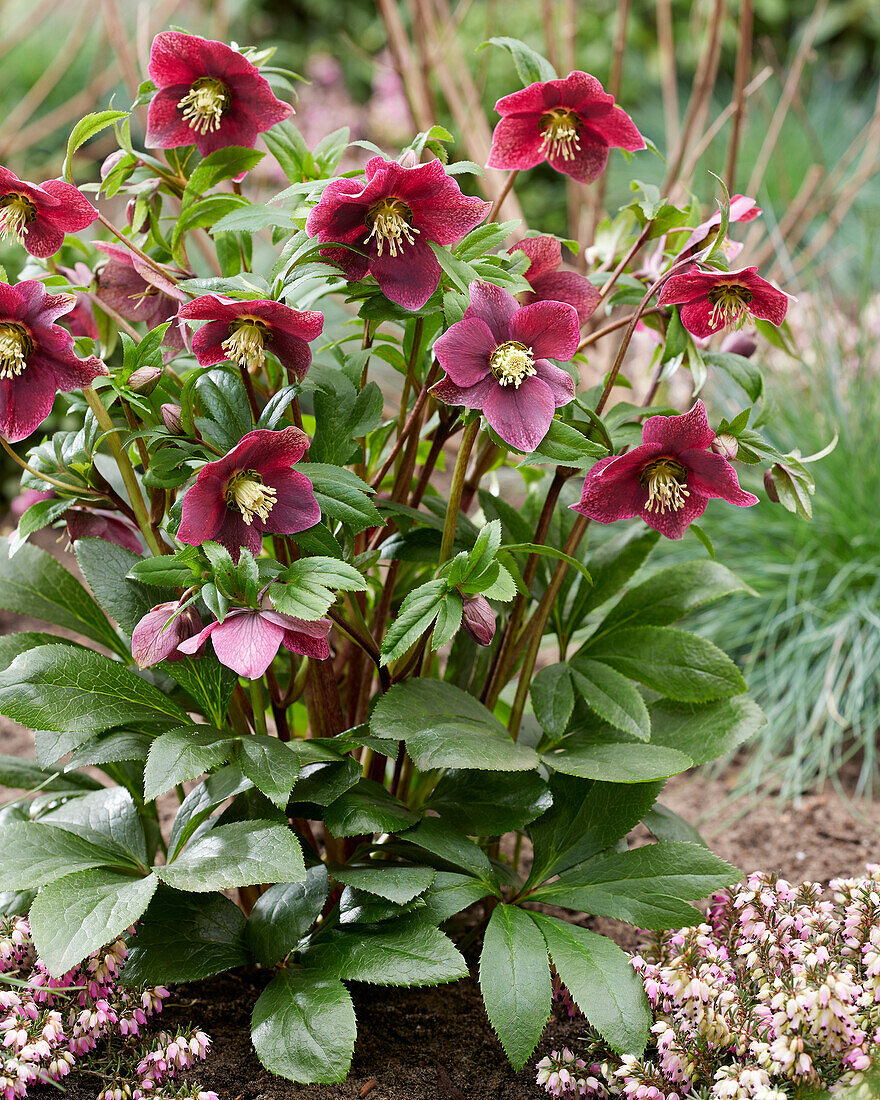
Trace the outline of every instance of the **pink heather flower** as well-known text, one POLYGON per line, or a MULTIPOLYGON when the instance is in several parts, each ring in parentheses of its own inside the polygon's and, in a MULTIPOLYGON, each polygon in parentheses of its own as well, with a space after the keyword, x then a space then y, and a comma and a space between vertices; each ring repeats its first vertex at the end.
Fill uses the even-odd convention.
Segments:
POLYGON ((586 277, 574 271, 558 270, 562 262, 561 242, 547 235, 522 239, 507 252, 523 251, 531 261, 524 276, 532 288, 532 292, 521 295, 522 304, 529 304, 540 301, 556 301, 568 303, 576 310, 580 324, 584 323, 594 312, 599 302, 599 292, 586 277))
POLYGON ((491 204, 463 194, 455 180, 447 174, 439 159, 408 167, 376 155, 368 161, 365 170, 366 184, 349 178, 332 181, 308 216, 306 232, 321 243, 336 243, 351 246, 359 251, 341 248, 326 250, 327 256, 340 267, 349 280, 359 280, 372 273, 386 297, 408 310, 420 309, 438 287, 442 271, 429 242, 445 246, 457 243, 486 217, 491 204))
POLYGON ((68 538, 72 544, 81 538, 100 538, 122 547, 140 556, 143 552, 137 528, 127 520, 112 512, 101 509, 89 509, 82 507, 72 507, 65 514, 68 538))
POLYGON ((601 459, 587 473, 580 502, 571 507, 581 514, 602 524, 638 516, 669 539, 680 539, 688 525, 702 515, 710 498, 721 498, 742 508, 758 503, 758 497, 741 489, 734 469, 724 457, 709 450, 716 436, 709 427, 703 402, 699 401, 684 415, 648 417, 643 426, 642 444, 623 455, 601 459))
POLYGON ((229 359, 255 373, 265 365, 265 351, 271 351, 298 381, 303 378, 311 362, 311 351, 308 344, 322 333, 324 317, 322 313, 313 311, 297 311, 279 302, 268 300, 235 300, 210 293, 195 299, 179 309, 179 317, 186 320, 203 320, 208 322, 193 336, 192 347, 200 366, 210 366, 229 359))
POLYGON ((321 514, 309 478, 291 467, 303 457, 310 441, 299 428, 289 427, 281 431, 257 430, 248 433, 233 450, 219 460, 208 463, 199 471, 195 485, 185 495, 182 507, 182 519, 177 537, 184 543, 197 546, 208 540, 220 542, 236 560, 243 546, 256 556, 260 552, 264 533, 294 534, 310 527, 319 521, 321 514))
POLYGON ((186 654, 194 654, 210 636, 218 660, 242 676, 252 679, 259 678, 271 664, 281 645, 292 652, 315 659, 326 659, 330 654, 327 638, 332 625, 329 619, 307 622, 272 611, 237 608, 228 612, 222 623, 214 621, 194 637, 179 644, 179 651, 186 654))
POLYGON ((108 374, 105 365, 95 357, 80 360, 73 352, 73 336, 55 321, 74 307, 76 298, 69 294, 48 294, 44 285, 38 280, 28 280, 13 286, 0 282, 0 434, 11 443, 28 437, 45 419, 53 406, 56 391, 67 392, 90 384, 99 376, 108 374))
POLYGON ((189 301, 186 295, 124 246, 95 241, 95 247, 110 258, 97 275, 97 297, 126 320, 145 322, 146 328, 151 329, 169 320, 173 322, 167 331, 163 343, 179 350, 186 346, 177 318, 179 305, 189 301))
POLYGON ((55 254, 61 247, 65 233, 76 232, 85 228, 97 218, 98 212, 86 198, 71 184, 58 180, 52 180, 40 185, 21 180, 9 170, 0 165, 0 237, 12 237, 32 255, 39 258, 47 258, 55 254))
MULTIPOLYGON (((750 197, 737 194, 730 198, 729 215, 729 224, 750 222, 762 214, 761 210, 750 197)), ((697 251, 710 234, 721 222, 721 213, 720 208, 709 218, 693 229, 680 251, 679 256, 682 257, 689 253, 697 251)), ((728 242, 725 251, 729 259, 733 259, 742 249, 742 245, 736 242, 728 242)))
POLYGON ((486 646, 490 645, 496 632, 496 623, 495 616, 487 599, 481 595, 463 598, 463 607, 462 624, 464 628, 479 645, 486 646))
POLYGON ((526 453, 534 450, 546 434, 556 409, 569 403, 574 398, 574 384, 567 372, 549 362, 548 357, 567 362, 575 353, 580 335, 576 310, 567 303, 544 301, 521 307, 509 292, 491 284, 476 281, 470 288, 470 303, 462 318, 435 342, 434 354, 448 374, 430 390, 435 397, 447 403, 481 410, 491 427, 511 446, 526 453))
POLYGON ((191 606, 176 615, 179 605, 175 600, 155 606, 137 623, 132 634, 132 655, 139 668, 149 667, 163 660, 177 661, 183 658, 178 651, 178 644, 201 630, 202 622, 195 608, 191 606))
POLYGON ((195 144, 203 156, 229 146, 254 147, 259 134, 292 114, 292 107, 276 98, 266 80, 244 56, 223 43, 179 32, 161 32, 153 41, 148 71, 159 90, 149 104, 146 143, 147 148, 170 148, 195 144))
POLYGON ((532 168, 546 160, 554 169, 584 183, 591 183, 604 171, 610 147, 617 147, 630 151, 645 149, 645 141, 630 117, 620 108, 614 105, 614 98, 605 92, 597 78, 580 71, 574 71, 565 78, 534 83, 524 89, 501 98, 494 107, 502 117, 494 132, 488 167, 523 170, 532 168))
POLYGON ((658 306, 681 305, 680 314, 682 325, 696 338, 707 338, 727 326, 741 327, 750 315, 765 320, 777 326, 781 325, 787 312, 790 297, 759 276, 755 266, 731 272, 701 270, 696 264, 681 273, 670 277, 664 285, 658 300, 658 306))

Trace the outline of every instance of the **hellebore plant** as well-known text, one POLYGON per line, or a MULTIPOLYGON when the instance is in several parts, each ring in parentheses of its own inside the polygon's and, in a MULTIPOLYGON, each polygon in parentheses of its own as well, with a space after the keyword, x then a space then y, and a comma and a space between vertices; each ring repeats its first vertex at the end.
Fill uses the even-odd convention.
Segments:
MULTIPOLYGON (((0 712, 35 731, 35 761, 0 756, 0 780, 31 793, 0 808, 0 892, 7 911, 25 917, 48 982, 58 982, 126 935, 130 981, 154 987, 258 963, 270 977, 252 1013, 252 1040, 266 1068, 300 1083, 345 1079, 357 1028, 348 981, 390 986, 453 981, 469 973, 459 938, 482 936, 479 979, 489 1018, 514 1066, 528 1061, 551 1013, 551 966, 609 1049, 638 1060, 648 1041, 652 1013, 642 982, 619 947, 582 926, 533 908, 534 901, 664 929, 691 921, 690 902, 738 878, 656 801, 667 777, 734 750, 764 722, 735 664, 716 646, 675 624, 695 608, 745 588, 704 550, 716 528, 756 501, 731 464, 799 466, 764 440, 761 369, 724 346, 698 348, 686 331, 694 308, 726 322, 769 301, 752 267, 733 274, 716 267, 729 226, 750 213, 720 200, 717 224, 700 209, 649 198, 663 231, 644 258, 646 198, 623 210, 599 270, 560 271, 561 243, 538 228, 493 220, 509 186, 449 158, 439 128, 340 176, 341 139, 308 150, 279 95, 293 76, 265 66, 267 54, 168 31, 153 42, 146 145, 115 115, 122 147, 90 187, 100 218, 46 264, 28 256, 25 280, 0 286, 0 442, 20 467, 28 504, 0 551, 0 607, 60 627, 61 636, 29 631, 1 639, 0 712), (745 384, 751 406, 726 421, 695 398, 710 371, 745 384), (692 560, 653 569, 645 563, 660 537, 699 533, 692 560), (37 530, 67 525, 78 570, 28 541, 37 530), (651 378, 629 343, 647 310, 659 358, 651 378), (65 289, 87 293, 94 329, 59 327, 75 303, 65 289), (108 196, 133 203, 126 228, 116 228, 102 210, 108 196), (671 409, 664 380, 673 369, 694 394, 671 409), (657 842, 629 850, 625 837, 643 820, 657 842), (170 826, 156 804, 169 793, 179 801, 170 826), (680 242, 710 226, 685 258, 680 242), (45 419, 61 393, 64 422, 45 419)), ((591 76, 578 72, 506 95, 490 161, 522 170, 545 159, 576 181, 596 179, 612 148, 642 149, 641 133, 591 76)), ((175 1037, 141 1058, 144 1082, 185 1055, 175 1037)), ((52 215, 63 230, 81 206, 73 196, 52 215)))

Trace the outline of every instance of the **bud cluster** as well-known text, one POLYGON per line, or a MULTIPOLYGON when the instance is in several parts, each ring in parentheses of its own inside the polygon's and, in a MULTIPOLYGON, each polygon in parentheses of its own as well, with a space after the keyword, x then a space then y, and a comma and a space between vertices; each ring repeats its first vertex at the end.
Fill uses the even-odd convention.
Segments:
POLYGON ((211 1040, 200 1030, 188 1028, 175 1032, 143 1033, 149 1018, 161 1011, 169 990, 161 986, 136 989, 119 985, 126 952, 122 939, 89 956, 83 963, 57 978, 51 976, 36 952, 27 919, 19 916, 0 918, 0 1096, 5 1100, 26 1097, 30 1086, 58 1082, 75 1068, 104 1081, 97 1100, 217 1100, 215 1093, 185 1085, 171 1087, 170 1083, 207 1053, 211 1040))
POLYGON ((645 1100, 784 1100, 804 1089, 837 1089, 859 1082, 880 1042, 880 865, 869 865, 865 877, 833 880, 826 891, 814 882, 794 886, 774 876, 754 872, 742 886, 715 896, 705 924, 661 934, 631 962, 641 978, 654 1015, 651 1043, 642 1058, 614 1055, 594 1033, 586 1037, 582 1058, 567 1050, 555 1051, 537 1063, 537 1080, 552 1097, 626 1098, 645 1100))

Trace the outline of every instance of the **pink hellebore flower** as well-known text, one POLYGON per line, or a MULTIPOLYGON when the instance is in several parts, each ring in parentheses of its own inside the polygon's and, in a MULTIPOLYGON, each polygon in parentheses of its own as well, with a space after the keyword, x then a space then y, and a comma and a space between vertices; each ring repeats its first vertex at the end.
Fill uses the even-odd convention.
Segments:
POLYGON ((726 327, 741 327, 750 315, 765 320, 777 326, 781 325, 787 312, 790 297, 759 276, 755 266, 731 272, 701 270, 696 264, 681 273, 671 276, 664 285, 658 300, 658 306, 681 305, 680 314, 682 325, 695 337, 706 338, 726 327))
POLYGON ((709 449, 715 440, 715 434, 709 427, 703 402, 699 401, 684 415, 648 417, 643 426, 642 444, 625 454, 602 459, 587 472, 580 502, 571 507, 584 516, 602 523, 609 523, 637 516, 670 539, 680 539, 689 524, 703 514, 710 498, 721 498, 741 508, 758 503, 758 498, 740 488, 736 473, 727 460, 709 449))
POLYGON ((601 84, 594 76, 575 70, 565 78, 536 83, 500 99, 494 108, 502 117, 494 132, 488 167, 523 170, 532 168, 546 160, 554 169, 584 183, 591 183, 602 173, 606 165, 610 146, 635 151, 646 148, 644 139, 629 116, 614 104, 614 97, 604 92, 601 84))
POLYGON ((72 544, 82 538, 99 538, 111 542, 140 556, 143 550, 138 531, 134 524, 110 511, 99 509, 92 509, 73 507, 66 512, 65 516, 68 538, 72 544))
POLYGON ((175 616, 179 606, 178 602, 172 601, 155 606, 137 623, 132 634, 132 655, 139 668, 146 668, 165 660, 178 661, 185 656, 178 651, 179 644, 201 630, 202 622, 194 607, 188 607, 175 616))
POLYGON ((98 241, 94 246, 110 258, 97 275, 97 298, 126 320, 144 322, 149 330, 167 321, 172 321, 163 342, 167 346, 180 350, 186 345, 177 319, 179 305, 190 300, 185 294, 124 246, 98 241))
POLYGON ((421 308, 438 286, 442 271, 429 243, 447 246, 458 242, 487 216, 491 203, 463 195, 457 183, 446 172, 439 159, 409 167, 376 155, 368 161, 365 170, 366 184, 349 178, 332 181, 308 216, 306 232, 320 242, 350 245, 367 255, 342 248, 327 250, 328 257, 341 268, 348 279, 359 280, 372 273, 386 297, 409 311, 421 308))
POLYGON ((195 485, 184 495, 178 540, 191 545, 199 545, 208 540, 219 542, 237 560, 243 546, 256 556, 261 550, 264 533, 294 534, 310 527, 319 521, 321 513, 309 478, 291 467, 302 458, 309 445, 307 437, 298 428, 289 427, 279 431, 260 429, 248 433, 233 450, 219 460, 208 463, 199 471, 195 485))
POLYGON ((108 374, 105 365, 96 358, 79 359, 74 353, 72 334, 56 323, 57 319, 74 308, 75 298, 70 294, 48 294, 44 285, 39 280, 26 280, 13 286, 0 282, 0 433, 8 442, 16 442, 30 435, 50 413, 57 391, 67 392, 91 384, 96 377, 108 374))
MULTIPOLYGON (((729 217, 729 224, 750 222, 763 213, 751 197, 736 194, 730 198, 729 217)), ((697 251, 713 230, 720 226, 721 220, 720 208, 709 218, 693 229, 680 251, 679 256, 683 257, 689 253, 697 251)), ((724 249, 729 259, 733 259, 742 249, 742 245, 736 242, 729 241, 724 249)))
POLYGON ((509 292, 491 284, 476 281, 470 287, 470 303, 461 321, 451 326, 434 344, 434 354, 448 374, 431 388, 432 395, 447 403, 481 410, 491 427, 511 446, 523 452, 532 452, 546 434, 556 409, 569 403, 574 398, 574 384, 568 372, 548 362, 548 357, 567 362, 575 353, 580 336, 576 310, 567 303, 544 301, 521 307, 509 292))
POLYGON ((184 654, 193 654, 211 637, 216 657, 225 665, 240 675, 252 679, 262 676, 282 645, 289 651, 315 659, 326 659, 330 653, 327 638, 332 625, 329 619, 307 622, 272 611, 237 608, 229 611, 222 623, 214 621, 194 637, 180 643, 177 649, 184 654))
POLYGON ((311 362, 311 351, 308 344, 322 333, 324 317, 320 312, 295 310, 279 302, 267 300, 235 300, 208 293, 180 308, 179 315, 184 320, 204 320, 208 322, 194 336, 192 342, 193 350, 200 365, 207 366, 230 360, 255 373, 265 365, 265 351, 273 353, 296 379, 302 380, 311 362))
POLYGON ((521 296, 524 305, 540 301, 556 301, 568 303, 576 310, 580 324, 584 323, 594 312, 600 300, 599 291, 586 277, 574 271, 558 270, 562 262, 561 242, 547 235, 522 239, 507 252, 523 251, 531 261, 524 276, 532 288, 532 292, 521 296))
POLYGON ((292 114, 292 107, 276 98, 266 80, 244 56, 223 43, 179 32, 161 32, 153 41, 148 73, 159 89, 149 104, 146 143, 147 148, 170 148, 195 144, 203 156, 229 146, 254 147, 259 133, 269 129, 292 114))
POLYGON ((12 236, 32 255, 39 258, 49 258, 61 248, 65 234, 84 229, 98 217, 98 211, 73 185, 54 179, 38 185, 21 180, 9 170, 0 165, 0 237, 12 236))

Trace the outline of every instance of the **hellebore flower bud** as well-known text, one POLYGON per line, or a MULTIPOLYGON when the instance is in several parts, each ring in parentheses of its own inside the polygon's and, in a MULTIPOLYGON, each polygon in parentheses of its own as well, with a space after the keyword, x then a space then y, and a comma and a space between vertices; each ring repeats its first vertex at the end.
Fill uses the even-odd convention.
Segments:
POLYGON ((134 371, 129 378, 128 383, 129 389, 147 396, 155 390, 163 374, 162 368, 156 366, 146 365, 134 371))
POLYGON ((779 497, 775 482, 773 475, 772 468, 765 471, 763 479, 765 489, 770 500, 775 503, 779 503, 779 497))
POLYGON ((398 159, 398 163, 405 168, 410 168, 414 167, 419 163, 419 159, 416 153, 412 150, 405 150, 398 159))
POLYGON ((738 440, 732 435, 728 433, 721 433, 716 436, 709 449, 715 453, 720 455, 727 460, 731 462, 736 459, 738 451, 738 440))
POLYGON ((102 163, 99 170, 101 178, 105 179, 110 173, 122 160, 127 155, 124 150, 120 149, 108 155, 102 163))
POLYGON ((720 349, 722 353, 731 353, 747 358, 751 358, 757 347, 757 341, 754 335, 750 333, 739 331, 728 334, 723 341, 720 349))
POLYGON ((149 215, 145 214, 139 225, 135 226, 133 221, 137 203, 137 199, 130 199, 126 207, 126 220, 135 233, 144 233, 149 227, 149 215))
POLYGON ((464 597, 464 603, 462 623, 465 629, 479 645, 488 646, 494 638, 496 627, 495 616, 489 603, 481 594, 473 597, 464 597))
POLYGON ((183 659, 183 655, 177 652, 179 643, 199 633, 203 623, 194 607, 188 607, 171 621, 178 607, 178 603, 173 601, 158 605, 150 610, 135 626, 132 636, 132 655, 139 668, 146 668, 166 659, 174 661, 183 659))
POLYGON ((161 404, 160 412, 162 421, 167 430, 173 434, 180 435, 186 435, 182 421, 182 411, 179 405, 169 403, 161 404))

